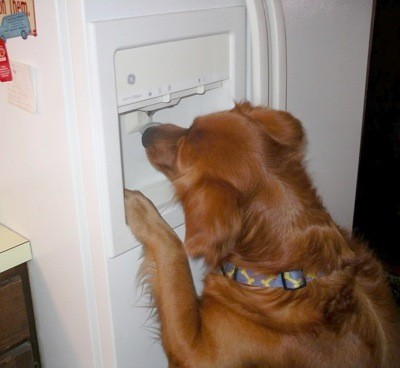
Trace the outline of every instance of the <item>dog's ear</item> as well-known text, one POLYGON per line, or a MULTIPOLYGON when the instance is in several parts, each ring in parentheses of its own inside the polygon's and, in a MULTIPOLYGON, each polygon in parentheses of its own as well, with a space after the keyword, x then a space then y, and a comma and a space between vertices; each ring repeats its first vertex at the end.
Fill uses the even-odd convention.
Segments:
POLYGON ((182 200, 185 212, 186 230, 185 246, 189 255, 196 257, 198 256, 205 257, 208 264, 215 265, 233 249, 236 243, 241 227, 242 220, 238 200, 238 192, 228 183, 216 181, 204 180, 182 200))
POLYGON ((304 138, 304 132, 300 121, 287 112, 278 110, 274 110, 262 107, 253 107, 250 103, 246 102, 241 104, 237 104, 234 109, 254 121, 261 123, 268 134, 273 140, 283 146, 287 147, 298 148, 303 144, 304 138))

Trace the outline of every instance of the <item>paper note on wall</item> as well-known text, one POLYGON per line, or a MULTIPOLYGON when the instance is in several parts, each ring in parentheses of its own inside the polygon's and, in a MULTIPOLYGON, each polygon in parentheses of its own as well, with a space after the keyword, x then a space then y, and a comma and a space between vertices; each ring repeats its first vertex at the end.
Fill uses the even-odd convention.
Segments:
POLYGON ((32 113, 36 113, 37 98, 36 93, 36 72, 35 68, 25 64, 13 61, 11 61, 11 66, 13 77, 13 81, 8 84, 8 90, 7 101, 11 104, 32 113))

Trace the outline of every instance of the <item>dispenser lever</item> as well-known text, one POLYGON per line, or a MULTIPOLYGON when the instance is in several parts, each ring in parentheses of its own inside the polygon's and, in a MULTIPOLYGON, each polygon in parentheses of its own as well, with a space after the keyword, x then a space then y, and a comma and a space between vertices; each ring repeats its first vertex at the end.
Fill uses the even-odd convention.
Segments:
POLYGON ((120 119, 122 124, 125 125, 125 130, 127 134, 128 134, 141 131, 142 128, 147 125, 152 123, 152 116, 148 114, 149 113, 142 111, 138 110, 129 113, 123 114, 120 115, 120 119))

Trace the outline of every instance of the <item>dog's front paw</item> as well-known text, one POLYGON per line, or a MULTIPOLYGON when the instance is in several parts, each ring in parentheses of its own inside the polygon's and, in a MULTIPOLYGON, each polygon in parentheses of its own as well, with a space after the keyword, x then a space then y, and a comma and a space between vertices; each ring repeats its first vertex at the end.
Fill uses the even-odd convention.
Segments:
POLYGON ((125 211, 126 217, 126 221, 132 232, 141 243, 146 244, 150 238, 152 236, 164 228, 169 228, 159 213, 157 209, 151 201, 139 191, 132 191, 124 188, 125 211))

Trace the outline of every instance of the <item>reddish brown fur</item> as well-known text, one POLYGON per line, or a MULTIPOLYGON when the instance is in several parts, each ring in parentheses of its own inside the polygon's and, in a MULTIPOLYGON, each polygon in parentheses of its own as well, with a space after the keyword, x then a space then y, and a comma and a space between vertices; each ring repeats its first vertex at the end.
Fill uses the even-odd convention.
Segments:
POLYGON ((248 103, 241 103, 232 110, 196 118, 190 129, 182 129, 170 124, 154 128, 148 132, 145 140, 147 154, 152 164, 169 177, 184 208, 186 223, 186 237, 184 246, 149 201, 138 192, 126 191, 127 220, 133 232, 146 248, 145 263, 153 265, 149 281, 158 311, 161 327, 161 339, 171 367, 335 367, 346 368, 400 367, 400 330, 399 317, 382 266, 367 249, 335 224, 324 208, 303 166, 304 135, 300 122, 288 113, 252 106, 248 103), (292 291, 276 288, 257 288, 241 285, 223 276, 217 270, 225 261, 264 274, 276 273, 287 270, 303 269, 305 273, 316 273, 320 276, 301 289, 292 291), (190 255, 204 257, 211 270, 206 277, 202 297, 197 299, 184 248, 190 255))

